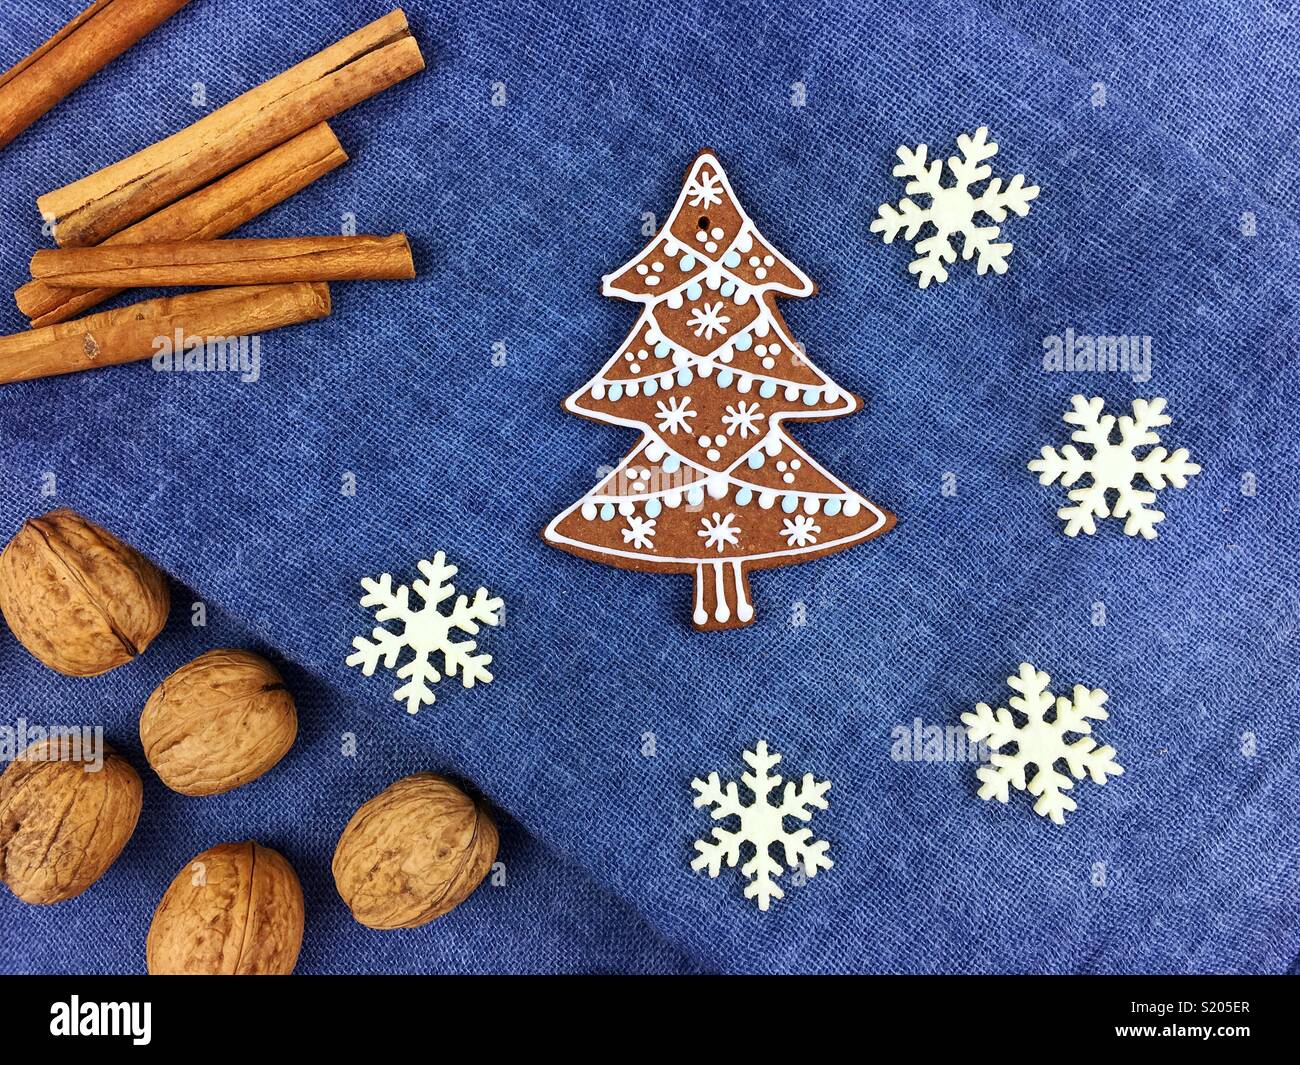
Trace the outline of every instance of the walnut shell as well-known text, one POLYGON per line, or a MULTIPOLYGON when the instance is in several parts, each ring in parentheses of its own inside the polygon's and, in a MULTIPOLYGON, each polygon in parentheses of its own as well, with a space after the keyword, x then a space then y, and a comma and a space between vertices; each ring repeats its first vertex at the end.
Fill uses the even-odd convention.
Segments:
POLYGON ((259 656, 242 650, 218 649, 201 655, 166 678, 149 697, 140 720, 140 736, 147 760, 167 786, 182 794, 197 796, 226 792, 263 775, 287 753, 296 738, 297 720, 294 701, 274 665, 259 656))
POLYGON ((300 880, 289 862, 278 852, 250 841, 217 845, 196 856, 175 876, 155 911, 146 941, 147 972, 158 975, 288 975, 293 971, 302 944, 304 909, 300 880))
POLYGON ((96 676, 126 663, 146 648, 163 627, 169 611, 169 593, 165 577, 151 562, 102 528, 71 510, 61 509, 27 521, 0 554, 0 610, 17 639, 43 664, 68 676, 96 676))
POLYGON ((0 777, 0 878, 19 899, 34 904, 52 904, 72 898, 86 890, 111 866, 133 834, 142 806, 142 785, 139 775, 127 761, 105 744, 99 769, 84 748, 75 759, 63 740, 44 740, 30 746, 8 765, 0 777))
POLYGON ((444 778, 429 772, 401 778, 360 807, 345 826, 331 865, 337 889, 358 922, 375 929, 418 927, 450 911, 472 893, 489 871, 497 853, 499 833, 484 809, 471 797, 444 778))

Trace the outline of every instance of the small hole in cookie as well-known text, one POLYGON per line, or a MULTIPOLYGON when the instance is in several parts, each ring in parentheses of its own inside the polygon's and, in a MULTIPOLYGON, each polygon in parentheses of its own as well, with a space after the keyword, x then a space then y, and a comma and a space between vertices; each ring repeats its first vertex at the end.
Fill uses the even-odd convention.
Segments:
POLYGON ((697 227, 701 230, 708 230, 710 221, 708 216, 700 216, 698 220, 697 227))

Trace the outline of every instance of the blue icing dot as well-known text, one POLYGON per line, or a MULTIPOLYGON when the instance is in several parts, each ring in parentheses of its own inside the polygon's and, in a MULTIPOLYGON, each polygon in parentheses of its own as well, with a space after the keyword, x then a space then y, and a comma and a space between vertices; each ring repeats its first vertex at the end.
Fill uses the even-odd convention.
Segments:
POLYGON ((645 506, 645 512, 648 518, 656 518, 660 513, 662 508, 659 499, 653 498, 648 500, 645 506))
POLYGON ((736 289, 735 283, 729 280, 723 284, 719 291, 721 296, 726 297, 730 297, 736 289))
POLYGON ((730 268, 737 267, 741 261, 741 256, 735 250, 729 252, 724 256, 722 261, 724 265, 730 268))
POLYGON ((769 398, 773 396, 777 390, 777 386, 774 381, 768 380, 763 383, 759 391, 760 397, 769 398))
POLYGON ((703 489, 697 487, 689 490, 686 498, 688 503, 693 506, 702 503, 704 496, 703 489))
POLYGON ((654 351, 657 357, 667 357, 671 352, 671 345, 666 341, 661 341, 656 344, 654 351))
POLYGON ((615 402, 622 398, 623 392, 623 386, 620 384, 614 384, 609 387, 607 394, 608 401, 615 402))
POLYGON ((658 383, 653 379, 647 379, 644 383, 642 391, 643 391, 644 396, 649 397, 654 395, 658 390, 658 383))
POLYGON ((757 448, 748 456, 747 463, 751 469, 758 469, 762 467, 765 461, 765 454, 761 448, 757 448))
POLYGON ((685 386, 690 384, 693 380, 693 374, 688 368, 681 368, 676 375, 676 380, 679 385, 685 386))
POLYGON ((688 300, 695 301, 699 300, 702 294, 702 289, 698 282, 693 282, 688 285, 685 293, 688 300))
POLYGON ((751 333, 745 333, 735 338, 734 343, 735 349, 743 351, 749 349, 753 341, 751 333))
POLYGON ((681 460, 679 456, 673 454, 666 457, 663 461, 661 466, 663 473, 674 473, 680 468, 681 460))
POLYGON ((834 516, 840 512, 842 503, 840 499, 835 496, 825 501, 822 509, 824 514, 828 516, 834 516))
POLYGON ((724 369, 717 374, 716 381, 717 385, 721 388, 729 388, 733 382, 734 376, 730 369, 724 369))
POLYGON ((812 406, 816 405, 821 395, 817 389, 806 389, 803 395, 803 403, 808 406, 812 406))
POLYGON ((680 258, 678 263, 679 269, 685 272, 693 269, 696 263, 695 255, 687 253, 680 258))
POLYGON ((735 499, 736 504, 740 506, 745 506, 749 504, 752 499, 752 491, 748 488, 741 488, 737 493, 735 499))
POLYGON ((793 494, 786 494, 782 501, 782 510, 786 513, 792 513, 797 509, 799 501, 797 496, 793 494))
POLYGON ((616 510, 613 503, 607 502, 602 507, 600 511, 601 520, 608 521, 614 517, 616 510))

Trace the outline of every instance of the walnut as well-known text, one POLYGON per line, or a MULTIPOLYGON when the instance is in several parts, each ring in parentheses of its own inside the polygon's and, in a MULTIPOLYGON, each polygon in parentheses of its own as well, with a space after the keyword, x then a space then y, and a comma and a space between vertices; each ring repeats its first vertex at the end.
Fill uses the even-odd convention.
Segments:
POLYGON ((105 744, 97 757, 63 738, 36 742, 14 759, 0 775, 0 878, 20 900, 37 904, 57 903, 74 897, 86 890, 111 866, 133 834, 142 806, 142 783, 134 767, 105 744))
POLYGON ((491 868, 498 846, 498 831, 481 805, 449 781, 432 773, 419 773, 397 781, 356 810, 341 836, 331 865, 337 888, 358 922, 375 929, 418 927, 450 911, 472 893, 491 868))
POLYGON ((300 950, 304 924, 304 907, 300 880, 287 860, 279 852, 250 841, 217 845, 196 856, 180 871, 167 889, 152 919, 146 942, 146 963, 150 975, 289 975, 293 970, 300 950))
POLYGON ((140 736, 147 760, 167 786, 185 795, 211 795, 231 790, 264 774, 284 756, 293 743, 298 728, 294 701, 277 669, 260 656, 242 650, 220 649, 207 652, 167 677, 150 696, 140 720, 140 736))
POLYGON ((73 676, 96 676, 123 664, 143 651, 164 626, 170 605, 166 578, 152 563, 104 529, 72 511, 63 508, 26 522, 0 555, 0 610, 17 639, 41 662, 60 673, 73 676))

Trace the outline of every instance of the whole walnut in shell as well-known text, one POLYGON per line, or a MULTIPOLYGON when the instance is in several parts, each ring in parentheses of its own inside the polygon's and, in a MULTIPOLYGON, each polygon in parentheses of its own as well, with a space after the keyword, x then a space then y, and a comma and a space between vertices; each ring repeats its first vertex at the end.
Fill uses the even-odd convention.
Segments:
POLYGON ((71 510, 61 509, 27 521, 0 554, 0 610, 17 639, 42 663, 67 676, 96 676, 126 663, 146 648, 165 625, 169 608, 169 593, 165 577, 151 562, 102 528, 71 510))
POLYGON ((298 728, 294 701, 274 665, 259 656, 242 650, 220 649, 205 653, 167 677, 150 696, 140 720, 140 735, 146 758, 162 780, 172 789, 186 795, 209 795, 228 791, 261 776, 279 761, 292 746, 298 728))
POLYGON ((341 836, 331 865, 337 888, 358 922, 375 929, 418 927, 450 911, 467 897, 487 875, 497 854, 498 832, 483 807, 444 777, 422 772, 397 781, 356 810, 341 836))
POLYGON ((63 738, 34 743, 11 762, 0 776, 0 878, 20 900, 45 905, 71 899, 86 890, 111 866, 133 834, 142 806, 142 783, 134 767, 105 744, 96 759, 83 747, 79 752, 63 738))
POLYGON ((151 923, 146 944, 147 969, 151 975, 287 975, 293 971, 300 949, 305 921, 301 882, 290 864, 279 852, 250 841, 217 845, 194 857, 171 882, 158 906, 151 923))

